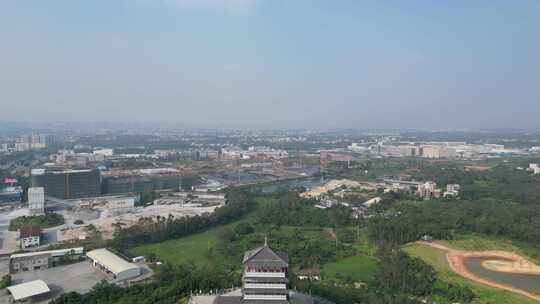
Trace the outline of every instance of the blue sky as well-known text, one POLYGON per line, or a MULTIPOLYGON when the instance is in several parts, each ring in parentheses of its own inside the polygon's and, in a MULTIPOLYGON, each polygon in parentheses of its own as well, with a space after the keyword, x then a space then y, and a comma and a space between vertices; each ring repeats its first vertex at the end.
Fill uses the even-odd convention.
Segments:
POLYGON ((427 1, 209 0, 56 0, 48 1, 2 0, 0 4, 0 120, 164 121, 181 123, 189 126, 265 128, 269 127, 440 128, 540 128, 540 1, 427 1))

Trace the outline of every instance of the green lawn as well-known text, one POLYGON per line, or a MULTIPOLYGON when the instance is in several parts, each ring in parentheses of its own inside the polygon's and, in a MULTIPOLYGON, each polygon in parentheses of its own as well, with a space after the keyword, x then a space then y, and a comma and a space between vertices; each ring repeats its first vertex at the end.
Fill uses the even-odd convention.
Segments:
MULTIPOLYGON (((204 232, 195 234, 188 236, 159 243, 138 246, 128 250, 131 256, 145 256, 151 253, 155 254, 158 260, 165 261, 172 264, 181 264, 185 262, 191 261, 197 264, 207 264, 211 260, 208 254, 209 250, 218 243, 218 231, 224 226, 219 226, 210 229, 204 232)), ((258 197, 255 201, 258 206, 270 203, 276 199, 268 197, 258 197)), ((228 226, 234 226, 242 222, 247 221, 253 218, 254 211, 242 219, 227 225, 228 226)))
POLYGON ((367 256, 356 256, 348 258, 336 262, 324 265, 322 269, 322 275, 324 279, 351 280, 354 282, 370 282, 373 280, 377 267, 377 261, 375 258, 367 256))
MULTIPOLYGON (((477 297, 473 303, 476 304, 533 304, 538 302, 519 295, 473 282, 462 277, 453 272, 447 262, 445 252, 441 250, 417 244, 407 244, 402 248, 412 256, 420 258, 435 268, 440 279, 446 282, 457 284, 471 288, 477 297)), ((452 247, 461 246, 490 246, 490 242, 486 241, 477 245, 473 245, 474 241, 468 242, 464 240, 451 243, 452 247)), ((482 247, 484 248, 500 248, 502 247, 482 247)), ((474 247, 477 248, 483 248, 481 247, 474 247)))
POLYGON ((165 261, 174 264, 181 264, 185 262, 191 261, 197 264, 203 264, 208 262, 208 248, 210 248, 217 243, 217 229, 212 229, 205 232, 181 238, 154 244, 151 244, 135 247, 129 250, 129 253, 134 256, 147 255, 151 253, 155 254, 158 260, 165 261))

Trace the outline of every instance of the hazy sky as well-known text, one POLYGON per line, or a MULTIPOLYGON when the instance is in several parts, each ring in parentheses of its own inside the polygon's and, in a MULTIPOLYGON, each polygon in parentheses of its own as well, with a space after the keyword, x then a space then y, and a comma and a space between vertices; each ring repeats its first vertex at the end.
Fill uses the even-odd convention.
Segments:
POLYGON ((58 120, 111 121, 136 120, 177 122, 192 126, 264 127, 449 128, 540 128, 540 1, 472 0, 457 1, 265 0, 55 0, 46 1, 0 0, 0 120, 58 120))

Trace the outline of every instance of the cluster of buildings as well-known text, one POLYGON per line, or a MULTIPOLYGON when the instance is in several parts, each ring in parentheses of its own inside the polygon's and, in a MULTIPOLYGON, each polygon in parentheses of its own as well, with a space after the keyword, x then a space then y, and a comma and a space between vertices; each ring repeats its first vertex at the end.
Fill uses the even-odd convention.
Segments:
POLYGON ((179 189, 183 171, 173 168, 155 168, 153 169, 121 170, 116 170, 102 171, 101 173, 103 188, 103 193, 115 195, 115 194, 132 193, 145 192, 172 189, 179 189))
POLYGON ((288 151, 276 149, 264 146, 251 146, 246 149, 236 146, 227 146, 222 148, 192 148, 183 150, 173 149, 163 149, 155 150, 152 156, 159 159, 168 159, 173 157, 186 158, 197 160, 214 160, 253 159, 280 159, 288 157, 288 151))
POLYGON ((456 157, 457 153, 455 148, 447 146, 439 145, 416 145, 408 144, 406 145, 375 145, 369 147, 369 151, 378 155, 393 157, 413 157, 436 158, 452 158, 456 157))
POLYGON ((435 199, 443 197, 458 197, 461 188, 459 184, 447 184, 445 190, 438 188, 437 184, 431 181, 423 182, 409 181, 405 180, 383 179, 384 188, 384 192, 402 192, 409 193, 413 192, 415 195, 424 200, 435 199))
POLYGON ((43 188, 45 196, 63 199, 72 199, 90 197, 98 197, 103 194, 114 195, 164 190, 176 190, 179 188, 182 176, 182 171, 174 168, 162 168, 127 170, 112 170, 102 171, 98 169, 62 169, 46 168, 44 169, 35 169, 31 170, 30 186, 36 188, 43 188))
POLYGON ((14 254, 9 257, 9 274, 17 275, 32 271, 32 278, 39 278, 36 280, 24 282, 7 287, 8 292, 11 296, 11 301, 22 302, 46 300, 52 296, 49 280, 56 280, 59 278, 52 278, 47 275, 47 270, 51 268, 60 267, 67 264, 82 263, 90 263, 91 267, 79 267, 90 272, 92 267, 104 274, 103 275, 108 281, 119 284, 133 280, 137 280, 143 273, 142 267, 126 260, 109 250, 104 248, 93 250, 86 253, 83 247, 77 247, 75 248, 31 252, 14 254))
POLYGON ((47 136, 42 134, 32 133, 34 134, 22 136, 18 138, 13 142, 5 143, 0 144, 0 152, 6 153, 15 152, 21 152, 39 149, 43 149, 47 147, 48 143, 53 143, 53 136, 47 136))
POLYGON ((397 143, 379 142, 376 144, 368 146, 364 144, 354 143, 348 146, 348 150, 355 153, 367 153, 380 156, 391 157, 420 157, 433 159, 448 158, 481 158, 494 157, 504 155, 518 155, 532 153, 532 151, 517 149, 507 149, 504 145, 494 144, 468 144, 465 142, 430 142, 408 143, 397 143))
POLYGON ((270 159, 277 160, 289 157, 288 156, 288 152, 284 150, 269 148, 271 147, 259 146, 250 146, 247 150, 234 146, 229 147, 221 148, 221 154, 224 159, 243 159, 268 160, 270 159))
POLYGON ((99 163, 104 163, 108 156, 112 156, 112 149, 101 150, 97 150, 91 153, 77 153, 73 150, 68 150, 64 149, 58 151, 58 153, 53 154, 49 156, 49 160, 54 163, 49 165, 55 165, 75 167, 85 167, 90 164, 99 163), (110 154, 102 152, 106 152, 110 150, 110 154))
POLYGON ((3 181, 4 188, 3 186, 0 190, 0 203, 17 203, 21 201, 22 199, 23 193, 23 189, 21 186, 17 186, 18 180, 11 178, 5 178, 3 181))

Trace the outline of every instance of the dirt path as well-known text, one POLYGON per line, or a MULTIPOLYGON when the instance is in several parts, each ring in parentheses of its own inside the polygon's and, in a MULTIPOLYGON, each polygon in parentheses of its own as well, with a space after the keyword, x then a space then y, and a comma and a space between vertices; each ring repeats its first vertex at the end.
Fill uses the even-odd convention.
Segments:
POLYGON ((334 230, 333 228, 325 228, 324 230, 329 234, 332 239, 332 240, 336 240, 337 239, 337 235, 334 230))
POLYGON ((468 251, 456 250, 440 244, 420 241, 416 243, 445 251, 446 251, 446 257, 451 269, 458 274, 468 279, 482 284, 501 289, 516 293, 538 301, 540 301, 540 295, 525 291, 511 286, 498 283, 482 277, 480 277, 469 271, 465 264, 465 259, 472 257, 477 257, 510 260, 517 263, 515 265, 525 264, 529 265, 533 263, 518 255, 513 253, 501 251, 468 251))

